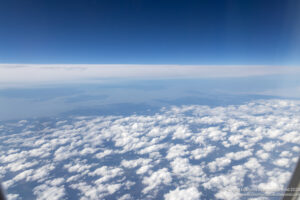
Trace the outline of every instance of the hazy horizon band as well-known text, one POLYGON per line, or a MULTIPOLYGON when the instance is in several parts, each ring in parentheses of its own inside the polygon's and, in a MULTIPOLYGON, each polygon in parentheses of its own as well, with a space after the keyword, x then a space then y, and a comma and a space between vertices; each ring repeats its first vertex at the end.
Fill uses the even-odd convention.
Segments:
POLYGON ((272 75, 291 75, 300 74, 300 67, 292 66, 278 66, 256 65, 159 65, 115 64, 0 64, 0 87, 8 87, 13 85, 15 86, 20 84, 24 85, 28 84, 33 85, 42 83, 61 82, 72 82, 93 80, 97 79, 118 78, 198 78, 223 78, 246 77, 272 75))

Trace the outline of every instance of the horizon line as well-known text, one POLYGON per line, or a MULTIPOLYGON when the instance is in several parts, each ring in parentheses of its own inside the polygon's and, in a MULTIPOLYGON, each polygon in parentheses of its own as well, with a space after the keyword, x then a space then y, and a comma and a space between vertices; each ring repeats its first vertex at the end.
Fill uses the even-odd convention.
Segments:
POLYGON ((268 65, 188 65, 146 64, 6 64, 0 63, 0 87, 12 85, 31 85, 46 84, 61 83, 80 82, 80 83, 93 81, 106 80, 110 78, 153 79, 196 78, 230 78, 263 76, 274 75, 300 75, 300 67, 296 66, 268 65))

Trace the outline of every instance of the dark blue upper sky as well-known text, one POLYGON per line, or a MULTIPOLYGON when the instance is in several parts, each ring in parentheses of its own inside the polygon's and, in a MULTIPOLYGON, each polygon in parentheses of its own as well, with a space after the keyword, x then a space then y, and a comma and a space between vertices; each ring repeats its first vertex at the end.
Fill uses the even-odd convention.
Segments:
POLYGON ((300 0, 249 0, 231 1, 221 0, 193 1, 173 0, 169 1, 139 0, 109 0, 105 1, 97 0, 47 0, 0 0, 0 63, 94 63, 105 64, 109 63, 150 64, 258 64, 281 65, 300 65, 300 0))

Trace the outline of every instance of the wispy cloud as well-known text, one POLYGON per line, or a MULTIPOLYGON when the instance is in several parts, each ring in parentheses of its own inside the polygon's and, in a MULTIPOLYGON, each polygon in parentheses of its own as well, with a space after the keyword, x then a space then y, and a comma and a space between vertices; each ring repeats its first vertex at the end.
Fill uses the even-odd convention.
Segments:
POLYGON ((179 65, 137 65, 121 64, 107 65, 101 64, 97 65, 85 64, 0 64, 0 87, 8 86, 30 84, 43 84, 77 82, 96 81, 94 80, 113 78, 206 78, 237 77, 260 76, 267 75, 300 74, 300 67, 280 66, 257 66, 241 65, 228 66, 179 65))

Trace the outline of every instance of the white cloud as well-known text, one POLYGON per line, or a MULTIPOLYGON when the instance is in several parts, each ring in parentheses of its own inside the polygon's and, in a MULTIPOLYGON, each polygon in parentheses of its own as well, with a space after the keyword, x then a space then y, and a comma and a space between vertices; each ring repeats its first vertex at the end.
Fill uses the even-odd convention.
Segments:
POLYGON ((178 126, 176 129, 176 131, 174 133, 172 138, 175 139, 185 139, 191 136, 190 130, 186 127, 182 126, 178 126))
POLYGON ((235 186, 227 186, 227 187, 220 189, 215 195, 215 196, 217 199, 232 200, 237 200, 241 198, 240 189, 239 187, 235 186))
POLYGON ((235 160, 239 160, 250 156, 252 155, 252 150, 248 149, 248 150, 237 152, 231 152, 225 155, 227 158, 235 160))
POLYGON ((8 164, 7 167, 8 168, 10 168, 10 171, 14 172, 26 169, 34 166, 38 164, 38 162, 36 161, 28 162, 27 163, 25 159, 21 159, 19 160, 18 160, 14 162, 8 164))
POLYGON ((267 194, 274 193, 272 192, 284 191, 285 186, 291 175, 291 172, 283 171, 276 168, 277 169, 267 172, 268 178, 267 182, 263 182, 258 184, 258 188, 267 194))
POLYGON ((250 158, 245 164, 246 167, 252 170, 253 170, 257 169, 261 167, 260 163, 258 162, 256 158, 250 158))
POLYGON ((33 175, 28 178, 32 181, 41 181, 45 179, 46 179, 46 178, 55 167, 53 164, 47 164, 43 166, 41 166, 34 171, 33 175))
POLYGON ((90 176, 98 176, 102 177, 98 179, 94 182, 96 183, 99 183, 106 182, 111 179, 117 176, 119 176, 123 174, 123 170, 120 168, 114 167, 110 167, 104 166, 100 168, 98 168, 94 171, 89 173, 90 176))
POLYGON ((293 151, 298 152, 300 151, 300 147, 296 146, 295 145, 292 149, 293 151))
POLYGON ((175 188, 177 189, 173 190, 166 194, 164 196, 166 200, 199 200, 201 195, 201 193, 194 187, 190 187, 192 188, 183 189, 175 188))
POLYGON ((135 172, 138 174, 145 174, 147 172, 152 172, 148 170, 150 170, 152 166, 150 165, 145 165, 141 167, 135 172))
POLYGON ((29 169, 27 170, 26 170, 20 173, 12 179, 14 180, 12 181, 19 181, 25 179, 29 179, 29 177, 33 174, 34 170, 33 169, 29 169))
POLYGON ((242 142, 242 139, 245 137, 242 135, 231 135, 228 139, 231 143, 232 145, 236 145, 242 142))
POLYGON ((215 161, 208 163, 208 166, 211 172, 214 172, 222 170, 231 163, 231 159, 230 159, 226 157, 220 157, 222 158, 217 158, 215 161))
POLYGON ((45 185, 40 185, 34 188, 33 191, 34 193, 37 197, 37 199, 42 200, 58 200, 63 199, 63 198, 65 195, 65 190, 63 186, 58 187, 56 186, 51 186, 44 184, 45 185))
POLYGON ((211 66, 179 65, 102 65, 74 64, 0 64, 0 86, 4 87, 15 86, 20 86, 28 84, 42 84, 40 83, 54 84, 63 82, 92 81, 97 79, 114 78, 177 78, 226 77, 243 77, 282 74, 299 74, 300 72, 299 67, 277 66, 211 66))
POLYGON ((257 156, 263 160, 267 160, 270 156, 271 155, 263 150, 258 150, 256 153, 257 156))
POLYGON ((283 167, 289 166, 288 165, 288 164, 290 161, 290 159, 285 158, 281 158, 276 160, 273 162, 273 163, 278 166, 283 167))
POLYGON ((120 200, 133 200, 133 199, 130 194, 127 194, 123 195, 123 196, 118 199, 120 200))
POLYGON ((160 169, 155 172, 152 173, 151 176, 147 177, 144 177, 142 182, 147 186, 143 189, 143 193, 147 193, 152 190, 156 188, 162 184, 167 185, 171 183, 172 179, 170 172, 168 172, 168 169, 164 168, 162 169, 160 169))
POLYGON ((187 149, 187 146, 183 145, 180 145, 179 144, 172 146, 168 151, 168 153, 166 157, 166 158, 170 160, 175 158, 187 155, 189 152, 185 149, 187 149))
POLYGON ((96 154, 95 157, 99 159, 101 159, 106 156, 112 154, 113 152, 113 151, 108 149, 106 150, 105 150, 102 152, 96 154))
POLYGON ((27 130, 35 130, 35 126, 41 122, 27 120, 22 127, 18 122, 3 127, 0 143, 0 175, 3 180, 3 184, 11 196, 18 191, 17 195, 22 196, 21 186, 36 185, 33 193, 37 198, 48 199, 50 193, 54 193, 56 198, 62 199, 67 197, 70 187, 83 199, 97 199, 112 198, 135 199, 136 195, 140 194, 140 199, 156 199, 158 194, 170 199, 180 199, 184 193, 188 193, 184 197, 194 199, 211 192, 219 199, 238 199, 243 195, 235 190, 243 186, 245 178, 249 184, 249 188, 256 187, 266 192, 284 187, 288 180, 298 157, 300 141, 298 137, 300 120, 293 120, 300 118, 300 102, 284 100, 259 100, 237 106, 233 105, 213 108, 206 106, 194 105, 166 108, 155 114, 146 116, 142 115, 87 117, 72 118, 61 123, 54 121, 55 127, 42 129, 37 132, 27 130), (18 130, 19 134, 5 134, 8 129, 18 130), (136 193, 130 193, 137 189, 136 193))
POLYGON ((83 200, 89 199, 93 200, 102 199, 104 196, 109 195, 114 193, 120 189, 122 185, 114 183, 115 184, 102 184, 100 183, 96 185, 89 185, 85 182, 78 182, 71 185, 70 186, 71 188, 75 190, 79 190, 81 193, 81 198, 79 199, 85 199, 83 200))
POLYGON ((53 186, 57 186, 62 184, 64 182, 64 178, 55 178, 55 179, 47 181, 48 184, 53 186))
POLYGON ((276 143, 270 142, 262 144, 263 147, 265 151, 270 151, 274 149, 276 145, 276 143))
POLYGON ((210 128, 203 129, 201 133, 202 134, 207 136, 207 137, 213 141, 218 141, 223 139, 224 137, 225 135, 226 137, 226 132, 221 131, 219 128, 220 127, 208 127, 210 128))
POLYGON ((6 196, 7 200, 18 200, 19 199, 19 195, 17 194, 9 194, 6 196))
POLYGON ((194 185, 198 185, 205 180, 206 177, 202 169, 204 167, 202 166, 196 165, 192 165, 187 158, 181 158, 179 157, 177 158, 171 162, 172 172, 178 177, 186 179, 184 182, 188 185, 190 184, 194 185))
POLYGON ((123 160, 121 164, 123 166, 127 168, 134 168, 141 165, 143 166, 148 164, 151 160, 149 159, 138 158, 140 159, 132 160, 123 160))
POLYGON ((216 147, 214 146, 203 146, 205 147, 198 148, 192 151, 191 152, 191 158, 198 159, 204 158, 206 157, 216 149, 216 147))
POLYGON ((66 164, 65 163, 64 168, 68 169, 68 172, 82 173, 84 171, 88 171, 92 166, 87 164, 79 163, 68 163, 70 164, 66 164))

